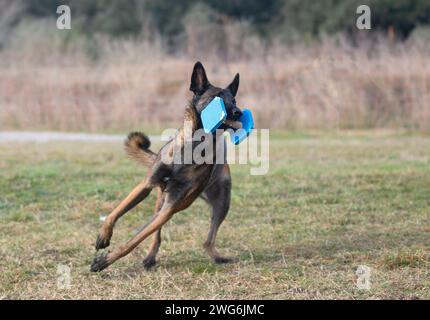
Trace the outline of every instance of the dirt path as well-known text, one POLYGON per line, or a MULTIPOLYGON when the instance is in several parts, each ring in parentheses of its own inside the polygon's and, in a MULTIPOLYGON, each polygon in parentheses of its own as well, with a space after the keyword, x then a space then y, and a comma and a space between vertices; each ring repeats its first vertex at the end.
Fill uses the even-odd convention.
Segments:
MULTIPOLYGON (((0 142, 15 141, 47 142, 52 141, 82 141, 100 142, 113 141, 111 142, 119 141, 123 141, 127 135, 103 134, 77 133, 49 132, 11 131, 0 131, 0 142)), ((159 141, 161 137, 157 136, 150 136, 151 141, 159 141)))

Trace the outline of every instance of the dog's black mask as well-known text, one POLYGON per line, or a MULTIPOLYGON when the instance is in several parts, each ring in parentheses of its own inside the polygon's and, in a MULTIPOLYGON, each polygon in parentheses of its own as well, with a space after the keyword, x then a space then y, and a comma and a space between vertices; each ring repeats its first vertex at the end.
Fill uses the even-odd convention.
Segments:
POLYGON ((224 89, 214 86, 208 81, 204 67, 199 61, 194 66, 191 78, 190 90, 194 93, 193 102, 195 108, 199 115, 206 106, 217 96, 223 99, 227 114, 226 123, 222 124, 219 129, 224 129, 234 128, 234 124, 238 121, 242 114, 242 111, 237 107, 235 97, 237 93, 239 85, 239 74, 236 75, 231 83, 224 89))

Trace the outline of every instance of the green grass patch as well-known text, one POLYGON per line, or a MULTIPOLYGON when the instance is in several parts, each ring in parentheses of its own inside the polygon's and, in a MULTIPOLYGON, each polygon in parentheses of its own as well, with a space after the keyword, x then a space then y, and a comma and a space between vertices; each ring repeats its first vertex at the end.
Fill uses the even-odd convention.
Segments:
MULTIPOLYGON (((89 267, 95 252, 93 247, 99 226, 99 217, 109 213, 145 175, 146 169, 130 161, 124 154, 121 143, 83 143, 71 142, 39 143, 0 143, 0 298, 83 299, 87 298, 168 299, 186 298, 285 299, 351 298, 356 299, 403 299, 430 298, 429 285, 430 137, 388 132, 313 132, 307 133, 271 132, 270 169, 266 176, 250 176, 251 165, 232 165, 233 187, 231 210, 219 232, 217 248, 225 255, 236 259, 234 263, 219 266, 212 263, 202 247, 209 227, 210 213, 206 204, 199 199, 186 211, 176 214, 163 229, 161 248, 156 269, 146 272, 141 265, 150 241, 146 241, 130 254, 99 274, 89 273, 89 267), (370 291, 359 290, 356 285, 356 270, 362 264, 372 269, 370 291), (57 267, 64 264, 71 268, 71 289, 57 288, 57 267)), ((118 221, 111 244, 112 248, 127 241, 152 215, 156 196, 152 195, 134 210, 118 221)))

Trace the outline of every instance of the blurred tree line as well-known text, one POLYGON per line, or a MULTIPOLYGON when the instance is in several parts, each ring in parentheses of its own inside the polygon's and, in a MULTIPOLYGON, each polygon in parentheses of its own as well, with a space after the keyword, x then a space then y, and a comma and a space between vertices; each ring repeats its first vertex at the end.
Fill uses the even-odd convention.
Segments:
POLYGON ((103 32, 116 36, 145 32, 144 28, 150 25, 165 37, 172 38, 184 31, 184 18, 194 6, 202 4, 217 13, 225 19, 240 20, 247 20, 259 34, 268 37, 280 33, 291 33, 313 37, 317 37, 324 33, 332 33, 346 30, 352 33, 357 15, 356 8, 363 3, 369 5, 372 11, 372 20, 374 28, 385 30, 391 26, 396 29, 400 37, 406 37, 417 25, 430 23, 430 1, 426 0, 283 0, 175 0, 76 0, 70 1, 48 0, 27 0, 25 13, 36 16, 43 16, 54 15, 56 7, 61 4, 68 4, 72 9, 73 17, 79 19, 83 22, 82 26, 89 32, 103 32))
MULTIPOLYGON (((396 39, 406 39, 417 26, 425 26, 430 24, 430 0, 264 0, 126 0, 68 0, 13 0, 13 3, 21 2, 21 9, 15 19, 7 20, 10 25, 16 24, 27 16, 36 19, 57 17, 56 10, 58 5, 67 4, 71 7, 72 17, 72 26, 74 34, 89 36, 96 34, 104 34, 114 37, 142 36, 148 39, 160 36, 167 48, 176 49, 180 47, 190 51, 196 50, 198 46, 211 46, 212 42, 222 46, 243 46, 240 42, 234 43, 233 38, 246 38, 255 41, 269 42, 275 39, 285 43, 297 41, 302 42, 317 40, 323 36, 346 32, 351 40, 358 31, 355 26, 358 15, 355 11, 360 4, 370 5, 372 16, 372 29, 385 33, 396 39)), ((3 4, 12 0, 0 0, 3 4)))

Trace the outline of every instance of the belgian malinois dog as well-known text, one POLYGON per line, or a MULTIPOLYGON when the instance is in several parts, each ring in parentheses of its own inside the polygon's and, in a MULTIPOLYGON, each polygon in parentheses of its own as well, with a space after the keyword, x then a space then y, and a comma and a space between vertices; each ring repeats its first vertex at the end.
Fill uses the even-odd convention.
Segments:
MULTIPOLYGON (((215 241, 218 229, 229 211, 231 192, 231 177, 229 167, 225 160, 225 152, 223 162, 216 161, 216 143, 213 144, 211 163, 201 163, 197 164, 194 160, 189 164, 162 161, 162 159, 171 159, 183 152, 186 144, 190 142, 193 149, 197 142, 188 141, 185 133, 188 129, 193 133, 202 127, 200 113, 216 96, 223 99, 227 113, 226 120, 216 132, 209 136, 215 140, 222 130, 236 129, 240 128, 239 119, 243 113, 236 105, 235 97, 237 93, 239 84, 239 73, 235 76, 232 82, 224 89, 214 86, 209 82, 202 64, 198 61, 194 66, 191 78, 190 89, 193 93, 193 97, 185 111, 184 124, 173 139, 168 142, 156 153, 150 150, 150 142, 147 136, 142 133, 136 132, 130 133, 125 143, 125 149, 131 157, 149 168, 145 178, 106 218, 100 229, 95 246, 97 250, 108 247, 111 239, 116 221, 148 196, 152 189, 157 189, 157 198, 153 217, 132 239, 108 253, 96 255, 91 266, 91 271, 97 272, 106 268, 117 260, 131 252, 136 246, 152 234, 154 234, 148 254, 143 263, 146 270, 156 265, 156 255, 159 249, 161 241, 161 227, 176 213, 189 207, 198 196, 202 198, 211 206, 212 214, 210 229, 204 247, 215 263, 228 263, 231 259, 221 256, 215 247, 215 241)), ((224 149, 224 140, 220 138, 224 149)))

